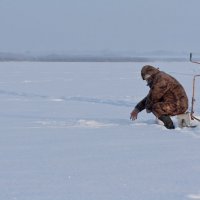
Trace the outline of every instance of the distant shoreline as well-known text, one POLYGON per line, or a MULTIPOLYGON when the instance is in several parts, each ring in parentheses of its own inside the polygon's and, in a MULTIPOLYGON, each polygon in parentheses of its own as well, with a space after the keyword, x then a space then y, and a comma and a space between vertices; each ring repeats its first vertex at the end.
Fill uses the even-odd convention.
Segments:
POLYGON ((19 61, 41 62, 154 62, 158 61, 173 62, 183 62, 188 61, 188 59, 183 57, 138 57, 125 57, 115 56, 117 57, 111 56, 68 56, 40 56, 36 57, 16 56, 0 56, 0 62, 19 61))

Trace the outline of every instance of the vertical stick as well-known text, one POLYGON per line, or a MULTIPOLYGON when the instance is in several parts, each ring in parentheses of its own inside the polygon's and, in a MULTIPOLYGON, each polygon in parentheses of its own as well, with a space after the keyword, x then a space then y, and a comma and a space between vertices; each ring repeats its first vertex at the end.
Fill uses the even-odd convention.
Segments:
POLYGON ((194 109, 195 95, 195 79, 196 77, 200 77, 200 75, 195 75, 193 79, 193 85, 192 96, 192 100, 191 111, 191 115, 192 119, 194 116, 193 117, 194 109))
POLYGON ((192 53, 190 53, 190 62, 198 64, 200 64, 200 62, 194 61, 192 59, 192 53))

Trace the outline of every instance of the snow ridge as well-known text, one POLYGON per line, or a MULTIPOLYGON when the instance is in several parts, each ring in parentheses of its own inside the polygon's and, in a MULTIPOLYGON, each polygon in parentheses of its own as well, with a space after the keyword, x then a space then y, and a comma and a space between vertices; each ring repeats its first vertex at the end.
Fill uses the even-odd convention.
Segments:
POLYGON ((22 92, 23 93, 18 92, 2 90, 0 90, 0 95, 4 95, 16 97, 20 97, 29 99, 33 100, 35 98, 40 98, 45 100, 54 101, 72 101, 89 103, 104 104, 115 106, 126 107, 133 107, 135 104, 136 103, 129 100, 121 100, 107 99, 91 97, 78 96, 60 97, 53 97, 45 95, 41 95, 32 93, 28 93, 22 92))

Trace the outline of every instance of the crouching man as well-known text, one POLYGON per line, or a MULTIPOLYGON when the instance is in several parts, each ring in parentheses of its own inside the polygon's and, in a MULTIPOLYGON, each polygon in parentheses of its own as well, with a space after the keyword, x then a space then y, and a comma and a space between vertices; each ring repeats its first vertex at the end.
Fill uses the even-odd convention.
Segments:
POLYGON ((130 117, 132 120, 136 120, 139 112, 140 112, 145 109, 146 109, 147 113, 148 113, 152 112, 157 118, 163 122, 165 127, 169 129, 173 129, 175 128, 173 122, 169 116, 173 116, 185 113, 188 108, 188 99, 185 91, 182 85, 174 78, 168 74, 152 66, 148 65, 147 65, 142 68, 141 73, 142 79, 147 81, 147 84, 150 88, 148 95, 137 104, 132 112, 130 117))

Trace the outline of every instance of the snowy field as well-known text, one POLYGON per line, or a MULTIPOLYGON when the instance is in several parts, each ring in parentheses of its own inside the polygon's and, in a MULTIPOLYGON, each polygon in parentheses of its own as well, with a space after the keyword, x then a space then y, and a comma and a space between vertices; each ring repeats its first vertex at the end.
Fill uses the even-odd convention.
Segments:
MULTIPOLYGON (((177 119, 173 118, 176 125, 176 130, 168 130, 164 127, 155 123, 155 119, 152 114, 148 114, 144 111, 138 115, 138 120, 133 122, 129 120, 130 113, 138 101, 142 99, 148 92, 148 88, 140 76, 140 70, 143 65, 150 64, 175 76, 185 87, 191 104, 193 74, 200 74, 200 66, 187 62, 124 63, 80 63, 0 62, 0 68, 0 200, 183 200, 200 199, 200 127, 181 129, 177 127, 177 119)), ((196 114, 200 114, 200 81, 199 77, 197 85, 195 110, 196 114)))

